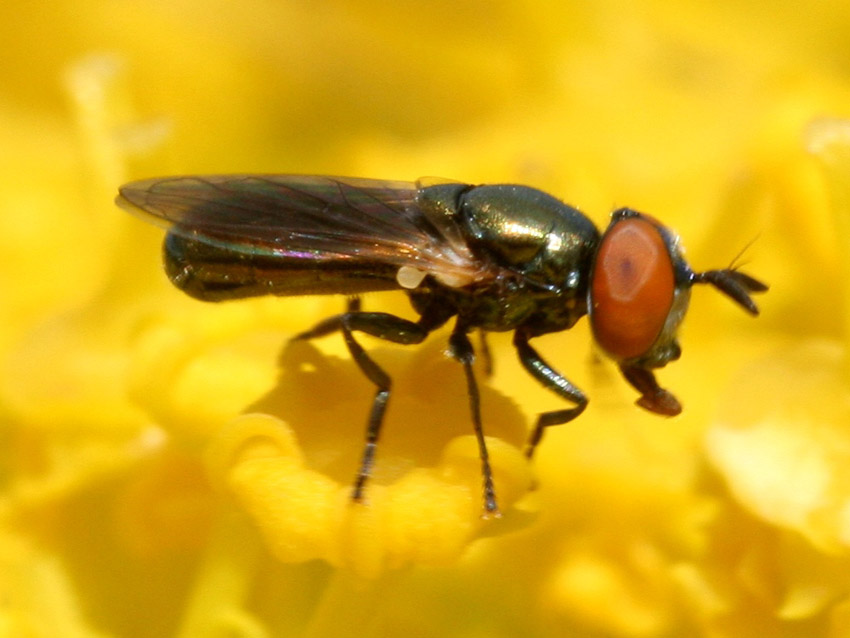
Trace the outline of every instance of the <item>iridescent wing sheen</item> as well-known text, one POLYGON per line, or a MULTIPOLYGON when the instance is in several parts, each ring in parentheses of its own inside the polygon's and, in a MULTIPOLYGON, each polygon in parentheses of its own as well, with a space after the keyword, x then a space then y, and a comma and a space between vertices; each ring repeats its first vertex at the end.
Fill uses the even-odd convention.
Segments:
POLYGON ((494 276, 472 254, 454 217, 429 214, 418 205, 419 187, 416 183, 339 177, 290 175, 213 175, 157 178, 132 182, 121 187, 116 201, 120 206, 185 238, 218 246, 234 252, 310 263, 363 261, 417 269, 457 287, 494 276))

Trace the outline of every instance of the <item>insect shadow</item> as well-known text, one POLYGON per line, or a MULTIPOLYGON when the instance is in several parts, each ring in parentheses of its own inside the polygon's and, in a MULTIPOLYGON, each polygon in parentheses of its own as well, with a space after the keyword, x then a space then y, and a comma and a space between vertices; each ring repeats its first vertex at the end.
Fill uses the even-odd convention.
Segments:
MULTIPOLYGON (((277 416, 293 429, 309 467, 344 485, 357 470, 363 438, 362 418, 363 406, 375 391, 363 381, 362 373, 351 357, 328 355, 311 341, 291 340, 283 347, 278 358, 280 374, 275 386, 247 410, 277 416)), ((468 400, 462 369, 445 352, 445 341, 435 337, 416 349, 387 346, 370 348, 370 353, 393 377, 392 409, 388 411, 380 442, 381 454, 370 478, 377 484, 390 485, 414 468, 437 467, 447 445, 456 437, 474 437, 468 422, 468 400)), ((481 384, 482 412, 488 424, 487 435, 507 442, 521 450, 528 431, 527 416, 512 400, 488 384, 481 384)), ((477 448, 472 444, 470 460, 477 473, 477 448)), ((476 483, 473 489, 476 496, 481 487, 476 483)))

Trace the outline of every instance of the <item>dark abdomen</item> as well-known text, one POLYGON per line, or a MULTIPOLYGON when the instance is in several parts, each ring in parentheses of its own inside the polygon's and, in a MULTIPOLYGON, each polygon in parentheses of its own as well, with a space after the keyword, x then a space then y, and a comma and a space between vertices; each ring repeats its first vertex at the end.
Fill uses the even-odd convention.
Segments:
POLYGON ((192 297, 206 301, 217 301, 265 295, 355 294, 364 292, 396 289, 400 287, 396 280, 396 268, 385 264, 355 259, 324 259, 319 255, 300 257, 282 257, 234 250, 232 246, 220 246, 191 239, 169 232, 164 239, 163 256, 166 273, 173 284, 192 297))

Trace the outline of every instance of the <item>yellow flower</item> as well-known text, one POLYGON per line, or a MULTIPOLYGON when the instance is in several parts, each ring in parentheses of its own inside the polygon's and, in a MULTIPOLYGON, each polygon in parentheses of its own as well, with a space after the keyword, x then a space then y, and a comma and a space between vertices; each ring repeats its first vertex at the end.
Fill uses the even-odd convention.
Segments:
MULTIPOLYGON (((839 1, 805 7, 754 2, 729 5, 490 3, 201 3, 129 4, 91 1, 0 8, 4 59, 0 105, 0 307, 0 480, 0 636, 400 635, 480 636, 840 636, 850 632, 848 530, 847 265, 850 147, 847 121, 850 104, 845 52, 850 13, 839 1), (211 305, 189 299, 168 285, 160 266, 161 231, 115 209, 112 202, 119 183, 155 174, 298 171, 409 180, 433 174, 473 182, 518 182, 538 186, 582 209, 602 227, 611 208, 626 205, 650 213, 681 233, 694 269, 724 268, 749 243, 744 269, 772 285, 756 321, 705 287, 696 290, 682 335, 683 359, 658 374, 685 405, 684 415, 668 421, 638 410, 633 391, 593 348, 587 323, 534 341, 540 352, 592 398, 582 418, 548 432, 532 465, 521 452, 535 414, 565 405, 522 371, 507 335, 490 335, 495 375, 478 370, 485 427, 503 519, 482 521, 480 467, 462 368, 446 356, 446 330, 411 349, 363 337, 361 343, 394 380, 393 392, 365 505, 349 503, 374 388, 353 363, 339 336, 289 343, 290 337, 344 308, 341 298, 266 298, 211 305)), ((367 308, 413 316, 402 294, 367 295, 367 308)))

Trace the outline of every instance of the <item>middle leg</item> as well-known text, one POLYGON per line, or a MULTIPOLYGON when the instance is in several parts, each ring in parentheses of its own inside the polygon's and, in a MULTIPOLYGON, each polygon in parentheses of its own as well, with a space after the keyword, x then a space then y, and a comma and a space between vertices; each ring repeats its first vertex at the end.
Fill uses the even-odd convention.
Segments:
POLYGON ((474 351, 465 328, 458 321, 449 340, 452 355, 463 365, 467 381, 468 393, 474 429, 478 445, 482 469, 484 500, 484 511, 481 518, 497 517, 501 516, 496 499, 491 466, 484 436, 480 408, 480 396, 472 365, 474 360, 474 351))

